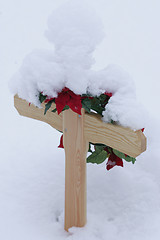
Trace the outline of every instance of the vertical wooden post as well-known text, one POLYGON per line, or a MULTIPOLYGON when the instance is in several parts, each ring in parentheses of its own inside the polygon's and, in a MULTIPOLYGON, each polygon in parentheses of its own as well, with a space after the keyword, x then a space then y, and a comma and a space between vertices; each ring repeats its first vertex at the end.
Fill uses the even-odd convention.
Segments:
POLYGON ((88 144, 84 136, 84 109, 82 109, 82 115, 78 115, 78 114, 69 109, 63 112, 63 129, 64 137, 63 137, 65 152, 65 225, 64 227, 67 232, 69 228, 74 226, 79 227, 83 227, 86 223, 86 157, 88 149, 88 144))

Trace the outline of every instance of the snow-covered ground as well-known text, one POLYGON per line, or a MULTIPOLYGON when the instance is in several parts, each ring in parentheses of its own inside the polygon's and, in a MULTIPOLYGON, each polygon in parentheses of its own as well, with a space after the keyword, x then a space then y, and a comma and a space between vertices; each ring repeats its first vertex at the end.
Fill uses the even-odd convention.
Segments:
POLYGON ((160 75, 159 61, 160 55, 160 39, 159 26, 160 18, 159 14, 160 4, 158 0, 149 1, 143 0, 130 1, 126 0, 93 0, 92 2, 103 21, 106 33, 106 37, 102 44, 98 47, 94 54, 96 59, 95 69, 103 68, 110 63, 118 64, 128 71, 136 83, 138 100, 145 106, 150 116, 147 120, 147 127, 145 133, 148 139, 148 150, 138 158, 135 165, 126 163, 124 168, 117 167, 107 172, 104 164, 98 166, 87 164, 87 183, 88 223, 84 229, 71 229, 70 234, 66 233, 63 229, 64 189, 64 151, 58 148, 60 134, 45 123, 19 116, 13 106, 13 98, 8 89, 8 81, 19 67, 25 55, 35 48, 50 48, 51 46, 44 37, 43 33, 47 26, 47 19, 51 12, 65 0, 30 0, 26 1, 16 0, 0 0, 0 87, 1 91, 0 98, 1 113, 0 122, 0 240, 57 240, 72 239, 115 240, 119 239, 128 240, 159 240, 160 236, 159 224, 160 220, 160 145, 159 130, 160 111, 159 107, 160 99, 159 91, 160 87, 159 79, 160 75))

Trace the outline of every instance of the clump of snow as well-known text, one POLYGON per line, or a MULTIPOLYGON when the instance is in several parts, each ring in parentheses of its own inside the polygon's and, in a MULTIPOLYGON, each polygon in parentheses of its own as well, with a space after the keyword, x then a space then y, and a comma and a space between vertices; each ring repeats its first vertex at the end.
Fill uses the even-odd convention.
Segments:
POLYGON ((64 87, 68 87, 77 94, 84 94, 88 92, 94 96, 97 96, 105 92, 112 92, 113 94, 103 113, 103 120, 109 123, 111 119, 117 122, 121 125, 136 129, 144 128, 144 109, 136 102, 135 87, 133 81, 127 73, 119 67, 114 65, 110 65, 104 69, 99 71, 92 70, 92 66, 94 63, 93 53, 97 46, 102 40, 104 36, 102 23, 90 5, 89 7, 86 0, 71 0, 64 4, 51 15, 48 22, 48 30, 46 31, 46 35, 49 41, 54 44, 54 50, 35 50, 25 58, 19 72, 12 78, 11 88, 12 92, 22 98, 40 107, 39 96, 39 92, 42 92, 50 97, 56 97, 58 92, 60 92, 64 87))
MULTIPOLYGON (((101 41, 104 35, 103 30, 103 26, 101 20, 97 17, 94 9, 84 0, 71 0, 66 3, 52 14, 49 19, 48 24, 48 31, 45 32, 49 40, 54 44, 57 51, 58 51, 64 47, 70 47, 75 52, 77 46, 78 48, 82 47, 81 51, 88 52, 92 52, 97 44, 101 41)), ((76 62, 78 60, 76 54, 75 58, 76 62)))
POLYGON ((105 122, 109 122, 112 120, 119 123, 121 125, 135 129, 139 129, 143 128, 145 124, 144 119, 146 117, 146 113, 141 105, 136 99, 136 90, 135 85, 132 79, 128 73, 118 66, 114 65, 110 65, 102 70, 97 72, 93 71, 90 75, 89 86, 89 92, 95 95, 99 95, 105 91, 113 93, 113 95, 110 99, 103 114, 103 119, 105 122))

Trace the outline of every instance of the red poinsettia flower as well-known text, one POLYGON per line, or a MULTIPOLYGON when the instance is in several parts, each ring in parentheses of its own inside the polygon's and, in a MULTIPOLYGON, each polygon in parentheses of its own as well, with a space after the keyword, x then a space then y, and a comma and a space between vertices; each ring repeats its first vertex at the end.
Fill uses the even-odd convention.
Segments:
POLYGON ((117 166, 115 165, 119 166, 123 167, 123 163, 122 159, 117 156, 116 156, 113 152, 110 156, 106 165, 106 169, 109 170, 115 166, 117 166))
POLYGON ((105 92, 104 94, 110 97, 112 97, 113 94, 108 92, 105 92))
POLYGON ((63 143, 63 133, 60 139, 60 143, 58 147, 59 148, 64 148, 63 143))
POLYGON ((56 106, 58 114, 60 114, 66 105, 70 107, 73 111, 81 115, 81 107, 82 109, 81 96, 79 95, 77 95, 69 89, 68 88, 64 88, 59 94, 58 92, 58 97, 56 98, 55 99, 56 106))

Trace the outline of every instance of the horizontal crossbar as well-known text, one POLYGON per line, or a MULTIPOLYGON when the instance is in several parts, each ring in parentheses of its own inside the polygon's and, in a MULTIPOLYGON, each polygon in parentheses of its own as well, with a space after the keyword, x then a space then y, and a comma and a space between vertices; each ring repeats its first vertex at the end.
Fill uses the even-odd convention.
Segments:
MULTIPOLYGON (((144 134, 143 134, 141 130, 135 131, 128 128, 103 122, 100 116, 96 114, 92 113, 90 114, 86 113, 84 121, 84 130, 86 139, 90 142, 95 143, 101 143, 111 147, 132 157, 136 157, 146 150, 146 138, 144 134)), ((55 106, 47 111, 46 115, 44 115, 44 109, 46 105, 42 104, 42 108, 35 107, 32 103, 29 107, 29 103, 15 95, 14 100, 15 109, 16 108, 20 115, 39 120, 47 123, 56 129, 62 132, 63 130, 63 113, 59 114, 51 112, 55 107, 55 106)))

